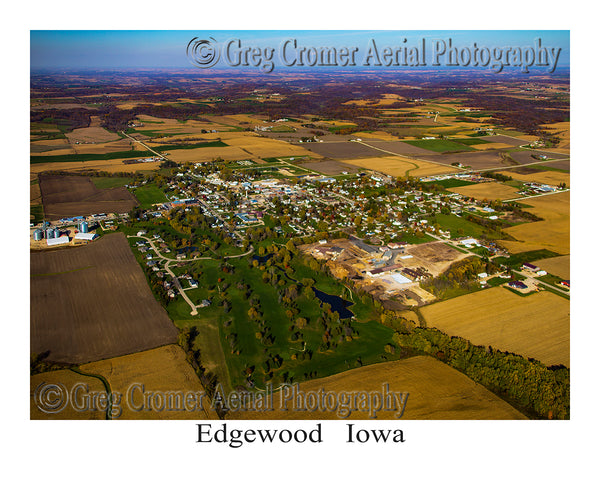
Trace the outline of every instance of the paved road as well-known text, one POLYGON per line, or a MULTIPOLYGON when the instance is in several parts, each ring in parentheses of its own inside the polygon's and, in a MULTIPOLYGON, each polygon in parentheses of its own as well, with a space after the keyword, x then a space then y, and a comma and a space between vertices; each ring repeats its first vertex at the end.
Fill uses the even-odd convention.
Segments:
POLYGON ((122 131, 121 133, 131 140, 138 143, 155 155, 163 159, 164 160, 168 160, 167 157, 158 152, 157 152, 143 142, 134 138, 122 131))
MULTIPOLYGON (((191 315, 194 316, 198 313, 197 307, 189 298, 182 287, 177 277, 170 267, 171 262, 188 262, 202 260, 214 260, 214 257, 194 257, 196 258, 178 260, 164 256, 155 245, 152 239, 144 236, 132 235, 128 235, 128 238, 139 238, 147 241, 158 257, 166 261, 163 266, 168 274, 173 278, 173 282, 179 293, 186 302, 191 307, 191 315)), ((237 258, 252 254, 255 246, 251 245, 249 250, 243 254, 227 256, 223 257, 224 259, 237 258)))

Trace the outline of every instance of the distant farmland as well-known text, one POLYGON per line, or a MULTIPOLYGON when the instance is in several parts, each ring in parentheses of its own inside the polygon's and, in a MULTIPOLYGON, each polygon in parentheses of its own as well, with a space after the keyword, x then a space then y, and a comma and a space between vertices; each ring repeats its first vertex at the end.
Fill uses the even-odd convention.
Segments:
POLYGON ((39 181, 45 216, 51 220, 81 215, 86 215, 98 213, 127 213, 138 203, 134 196, 124 187, 104 189, 98 188, 89 177, 64 175, 39 175, 39 181))
MULTIPOLYGON (((381 363, 362 367, 320 379, 312 380, 299 384, 300 392, 319 392, 322 388, 325 393, 357 392, 361 391, 381 392, 384 384, 389 384, 389 390, 395 392, 408 392, 409 396, 402 419, 527 419, 523 415, 503 400, 458 371, 431 357, 418 356, 397 361, 381 363)), ((280 409, 281 402, 280 393, 276 391, 273 395, 273 412, 244 412, 230 413, 226 419, 303 420, 331 420, 340 419, 335 412, 326 412, 294 411, 290 401, 287 412, 280 409)), ((354 412, 348 418, 352 420, 369 420, 368 413, 354 412)), ((379 411, 377 419, 394 419, 396 412, 379 411)))
POLYGON ((48 360, 69 363, 81 363, 135 352, 175 342, 177 338, 177 330, 162 308, 153 297, 143 273, 122 234, 111 234, 102 237, 93 243, 82 247, 31 253, 30 301, 31 305, 31 353, 49 352, 48 360))

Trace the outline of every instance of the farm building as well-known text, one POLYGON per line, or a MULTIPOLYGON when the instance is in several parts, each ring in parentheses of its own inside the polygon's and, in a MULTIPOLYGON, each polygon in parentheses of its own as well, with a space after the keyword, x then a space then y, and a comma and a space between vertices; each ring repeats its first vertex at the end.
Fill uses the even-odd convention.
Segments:
POLYGON ((523 263, 523 269, 535 272, 540 269, 539 268, 539 267, 529 263, 523 263))
POLYGON ((70 238, 66 235, 63 236, 51 238, 47 238, 47 245, 50 246, 54 246, 67 244, 70 242, 70 238))
POLYGON ((92 241, 99 237, 98 236, 98 235, 94 233, 84 232, 80 232, 75 235, 74 239, 77 240, 88 241, 92 241))
POLYGON ((528 288, 526 287, 528 286, 524 283, 520 281, 512 281, 508 283, 509 286, 513 288, 524 289, 528 288))

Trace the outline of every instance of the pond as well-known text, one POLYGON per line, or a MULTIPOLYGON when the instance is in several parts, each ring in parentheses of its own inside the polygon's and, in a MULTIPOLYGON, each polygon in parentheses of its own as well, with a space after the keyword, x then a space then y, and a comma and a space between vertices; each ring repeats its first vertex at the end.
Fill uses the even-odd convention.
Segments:
POLYGON ((317 298, 323 303, 327 303, 331 305, 331 311, 338 312, 340 319, 345 319, 350 318, 354 316, 353 312, 348 309, 353 303, 340 297, 341 296, 331 295, 327 294, 313 287, 313 290, 317 298))

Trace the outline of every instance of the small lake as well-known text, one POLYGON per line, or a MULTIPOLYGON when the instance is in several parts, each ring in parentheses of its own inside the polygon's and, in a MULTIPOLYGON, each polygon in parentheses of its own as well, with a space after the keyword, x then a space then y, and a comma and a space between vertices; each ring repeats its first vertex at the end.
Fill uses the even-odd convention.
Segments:
POLYGON ((354 315, 347 307, 353 305, 353 303, 340 297, 336 295, 330 295, 317 289, 313 287, 313 290, 317 298, 323 303, 327 303, 331 305, 332 312, 338 312, 340 319, 344 319, 353 317, 354 315))
POLYGON ((263 256, 255 255, 252 258, 252 260, 256 260, 261 264, 266 263, 270 258, 274 256, 274 254, 272 253, 270 253, 263 256))

